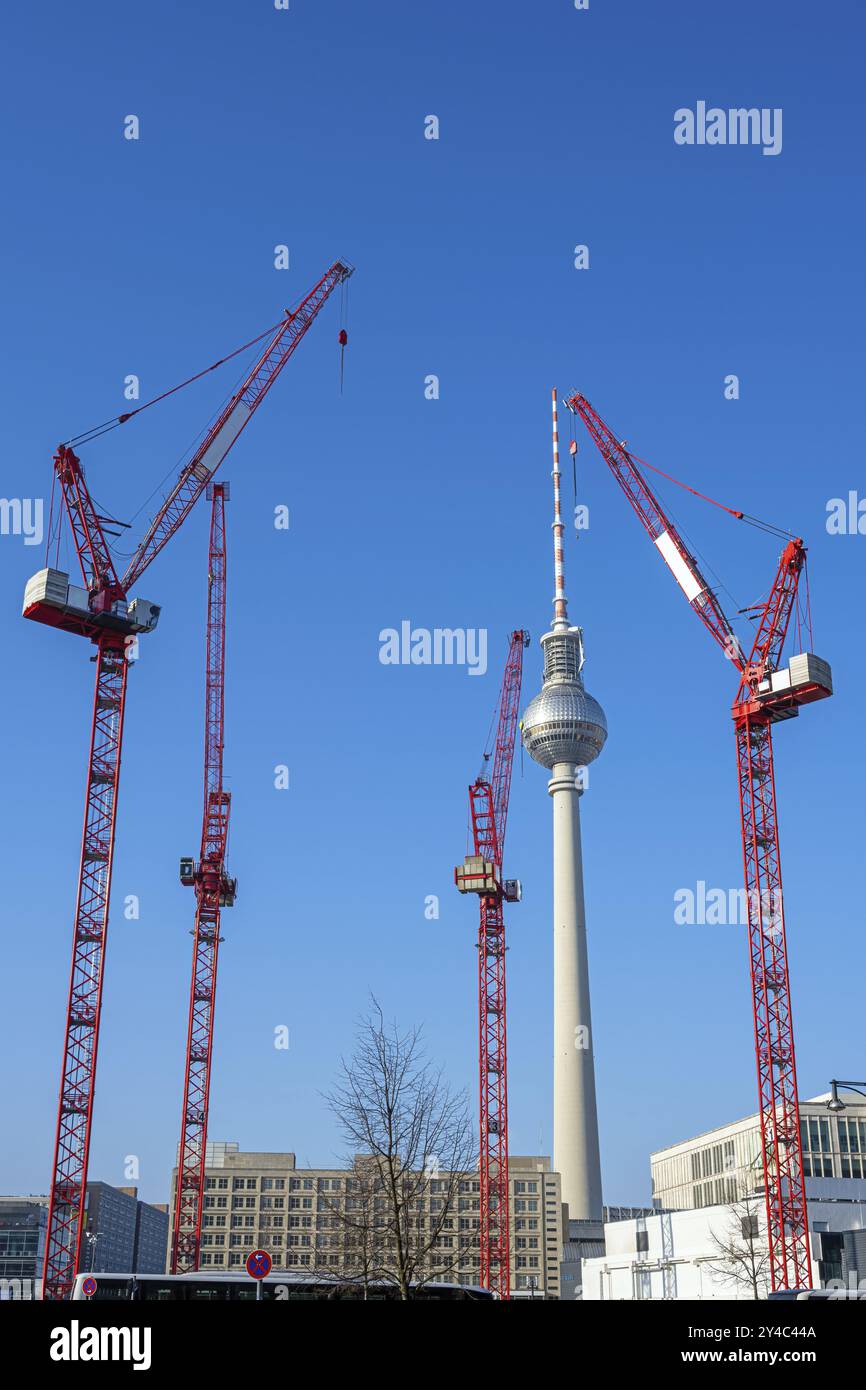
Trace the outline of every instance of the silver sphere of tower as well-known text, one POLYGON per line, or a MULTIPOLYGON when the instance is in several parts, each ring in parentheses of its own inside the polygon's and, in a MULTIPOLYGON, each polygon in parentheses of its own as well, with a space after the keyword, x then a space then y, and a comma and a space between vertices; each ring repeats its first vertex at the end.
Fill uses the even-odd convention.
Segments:
POLYGON ((581 672, 584 658, 581 629, 564 627, 559 630, 549 631, 541 639, 544 655, 544 674, 542 690, 529 704, 524 713, 521 727, 524 746, 535 761, 549 769, 562 762, 585 768, 599 756, 607 737, 607 721, 602 707, 584 688, 581 672))

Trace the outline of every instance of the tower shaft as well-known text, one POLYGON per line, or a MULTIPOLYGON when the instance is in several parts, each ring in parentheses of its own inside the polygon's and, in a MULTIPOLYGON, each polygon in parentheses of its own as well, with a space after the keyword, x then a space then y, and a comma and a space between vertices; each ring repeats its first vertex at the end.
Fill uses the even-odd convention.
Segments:
POLYGON ((583 883, 579 796, 572 764, 556 763, 548 786, 553 808, 554 1052, 554 1166, 561 1174, 563 1202, 568 1205, 570 1219, 602 1221, 601 1172, 592 1034, 588 956, 583 883))

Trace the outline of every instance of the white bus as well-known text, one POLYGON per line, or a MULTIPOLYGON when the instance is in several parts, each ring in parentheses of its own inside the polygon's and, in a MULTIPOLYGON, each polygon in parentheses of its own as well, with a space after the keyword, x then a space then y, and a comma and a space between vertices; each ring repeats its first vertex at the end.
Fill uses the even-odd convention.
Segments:
MULTIPOLYGON (((192 1273, 176 1275, 112 1273, 78 1274, 75 1278, 70 1299, 83 1301, 160 1302, 190 1301, 195 1302, 234 1301, 296 1301, 300 1300, 399 1301, 399 1291, 395 1286, 379 1281, 369 1282, 365 1288, 362 1282, 309 1275, 293 1271, 273 1271, 262 1280, 260 1296, 254 1280, 241 1272, 192 1273)), ((495 1301, 496 1294, 479 1286, 444 1283, 428 1283, 414 1289, 411 1298, 426 1301, 495 1301)))

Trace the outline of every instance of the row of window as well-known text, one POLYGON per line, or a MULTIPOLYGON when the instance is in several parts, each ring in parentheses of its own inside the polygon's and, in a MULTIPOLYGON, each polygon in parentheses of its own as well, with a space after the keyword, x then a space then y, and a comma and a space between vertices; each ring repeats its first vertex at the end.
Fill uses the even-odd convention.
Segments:
POLYGON ((733 1140, 728 1140, 691 1153, 691 1176, 694 1181, 716 1175, 730 1172, 735 1165, 735 1145, 733 1140))
MULTIPOLYGON (((349 1192, 360 1190, 362 1184, 358 1179, 295 1177, 288 1179, 268 1177, 262 1177, 260 1181, 257 1177, 206 1177, 205 1182, 206 1191, 226 1192, 230 1190, 235 1193, 257 1191, 267 1192, 300 1191, 341 1192, 344 1188, 349 1192)), ((522 1195, 538 1193, 538 1182, 531 1180, 515 1180, 512 1184, 513 1192, 522 1195)), ((461 1194, 480 1194, 480 1181, 473 1179, 459 1181, 458 1189, 461 1194)), ((430 1193, 447 1193, 452 1185, 449 1179, 431 1179, 429 1183, 430 1193)))
MULTIPOLYGON (((260 1190, 267 1192, 293 1190, 341 1191, 343 1187, 343 1178, 291 1178, 287 1180, 282 1178, 261 1177, 260 1190)), ((259 1190, 259 1179, 255 1177, 237 1177, 230 1179, 226 1177, 206 1177, 205 1184, 206 1190, 226 1191, 230 1189, 234 1192, 259 1190)), ((353 1179, 346 1180, 350 1188, 355 1184, 353 1179)))
POLYGON ((729 1203, 735 1201, 738 1195, 737 1182, 735 1178, 717 1178, 712 1181, 702 1184, 697 1184, 693 1189, 693 1205, 698 1208, 729 1203))
MULTIPOLYGON (((313 1197, 278 1197, 234 1196, 230 1200, 232 1211, 245 1210, 252 1211, 258 1209, 262 1211, 283 1211, 287 1204, 289 1210, 313 1210, 313 1197)), ((229 1196, 211 1196, 204 1197, 204 1210, 229 1210, 229 1196)), ((538 1200, 518 1198, 514 1202, 515 1214, 533 1213, 538 1211, 538 1200)), ((460 1197, 457 1202, 457 1210, 476 1212, 480 1210, 480 1200, 476 1198, 460 1197)), ((345 1210, 363 1210, 364 1204, 360 1199, 349 1197, 345 1199, 345 1210)), ((443 1199, 432 1198, 428 1208, 432 1214, 443 1209, 443 1199)), ((420 1200, 410 1204, 409 1211, 414 1214, 423 1214, 426 1205, 420 1200)), ((384 1199, 376 1199, 373 1204, 374 1210, 386 1211, 387 1205, 384 1199)))
MULTIPOLYGON (((227 1258, 222 1254, 203 1251, 200 1262, 202 1267, 224 1266, 241 1266, 246 1258, 243 1252, 230 1252, 227 1258)), ((309 1267, 314 1264, 311 1251, 293 1251, 287 1253, 285 1262, 289 1266, 309 1267)), ((479 1269, 478 1262, 454 1272, 453 1277, 461 1282, 470 1283, 477 1281, 479 1269)), ((515 1263, 517 1271, 539 1270, 541 1266, 537 1256, 517 1256, 515 1263)), ((539 1274, 518 1274, 515 1281, 516 1288, 540 1287, 539 1274)), ((429 1261, 431 1267, 450 1270, 454 1267, 452 1257, 434 1254, 429 1261)), ((325 1265, 338 1266, 342 1258, 337 1254, 318 1257, 314 1266, 321 1267, 325 1265)), ((556 1280, 552 1278, 550 1283, 555 1286, 556 1280)))

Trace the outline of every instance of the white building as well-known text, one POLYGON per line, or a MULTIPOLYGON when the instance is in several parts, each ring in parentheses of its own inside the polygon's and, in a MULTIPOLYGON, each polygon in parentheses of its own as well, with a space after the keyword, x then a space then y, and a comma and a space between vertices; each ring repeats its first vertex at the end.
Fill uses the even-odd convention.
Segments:
MULTIPOLYGON (((730 1299, 754 1297, 753 1290, 734 1278, 720 1246, 762 1251, 766 1242, 759 1122, 756 1114, 651 1154, 654 1213, 604 1223, 604 1252, 582 1261, 582 1297, 587 1300, 730 1299), (747 1209, 735 1204, 743 1194, 751 1198, 747 1209)), ((835 1113, 828 1110, 829 1093, 800 1103, 802 1138, 814 1286, 824 1286, 831 1280, 866 1282, 866 1101, 845 1096, 844 1108, 835 1113)))
MULTIPOLYGON (((737 1191, 762 1190, 759 1118, 756 1114, 651 1154, 652 1206, 666 1210, 703 1207, 728 1202, 737 1191)), ((829 1093, 800 1102, 801 1131, 807 1198, 825 1195, 821 1180, 866 1180, 866 1101, 845 1094, 844 1109, 836 1114, 828 1110, 829 1093)))
MULTIPOLYGON (((733 1239, 742 1244, 741 1219, 730 1206, 715 1206, 605 1223, 605 1255, 582 1261, 582 1300, 725 1300, 754 1298, 751 1288, 726 1273, 726 1263, 715 1241, 727 1245, 733 1239)), ((809 1201, 809 1216, 814 1286, 825 1286, 830 1279, 866 1281, 866 1182, 860 1181, 860 1201, 846 1196, 825 1202, 809 1201)), ((766 1241, 766 1219, 762 1201, 754 1202, 757 1221, 756 1247, 766 1241)))

